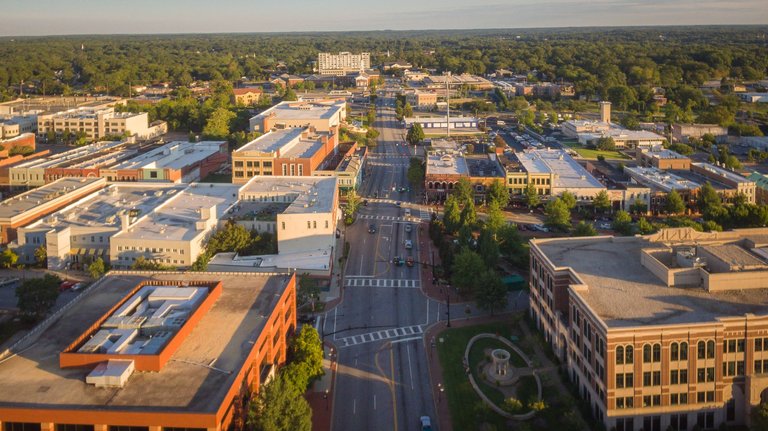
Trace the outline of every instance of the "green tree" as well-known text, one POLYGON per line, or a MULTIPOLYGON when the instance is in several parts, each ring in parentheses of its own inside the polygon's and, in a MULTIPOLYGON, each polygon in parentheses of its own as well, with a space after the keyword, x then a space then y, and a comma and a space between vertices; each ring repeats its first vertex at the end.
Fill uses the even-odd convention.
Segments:
POLYGON ((499 208, 504 208, 508 205, 510 197, 509 192, 501 180, 495 179, 489 186, 487 192, 487 196, 489 204, 495 202, 499 208))
POLYGON ((47 267, 47 249, 45 245, 41 245, 35 249, 34 254, 36 264, 38 267, 45 268, 47 267))
POLYGON ((644 217, 641 217, 638 222, 637 227, 639 233, 643 235, 647 235, 656 232, 656 228, 644 217))
POLYGON ((449 195, 446 200, 444 206, 444 213, 443 220, 446 230, 450 234, 455 233, 459 228, 461 224, 461 211, 459 207, 457 199, 454 195, 449 195))
POLYGON ((492 201, 488 207, 488 211, 487 218, 485 224, 486 229, 490 231, 495 234, 506 224, 506 220, 503 213, 499 207, 498 203, 492 201))
POLYGON ((635 200, 630 207, 630 212, 634 214, 646 214, 648 211, 647 203, 645 201, 639 200, 635 200))
POLYGON ((308 273, 304 273, 299 278, 299 288, 297 293, 297 297, 299 302, 299 307, 309 302, 311 305, 311 310, 315 312, 315 302, 319 299, 320 289, 316 279, 311 278, 308 273))
POLYGON ((525 196, 525 201, 528 207, 531 208, 538 206, 540 203, 540 197, 536 188, 531 182, 526 187, 524 194, 525 196))
POLYGON ((700 188, 697 202, 698 208, 701 214, 708 218, 707 216, 718 210, 722 207, 722 202, 720 196, 714 188, 708 181, 700 188))
POLYGON ((593 225, 582 220, 577 224, 572 233, 572 237, 577 237, 596 236, 597 232, 593 225))
POLYGON ((425 173, 425 167, 420 158, 412 157, 410 160, 409 167, 407 173, 407 177, 409 182, 412 186, 416 186, 424 183, 425 173))
POLYGON ((100 256, 93 262, 88 266, 88 272, 91 277, 95 279, 101 278, 106 272, 106 266, 104 262, 100 256))
POLYGON ((602 137, 597 140, 596 148, 602 151, 616 151, 616 145, 614 139, 611 137, 602 137))
POLYGON ((147 259, 143 256, 137 257, 135 262, 131 265, 131 269, 135 270, 154 271, 167 271, 175 269, 174 267, 164 265, 156 261, 147 259))
POLYGON ((406 102, 403 108, 403 116, 406 117, 413 117, 413 109, 410 103, 406 102))
POLYGON ((59 293, 58 287, 61 282, 61 278, 47 273, 43 278, 29 278, 24 280, 16 289, 17 305, 23 318, 27 321, 33 322, 39 320, 47 314, 50 309, 55 303, 59 293))
POLYGON ((612 226, 614 230, 618 232, 623 235, 630 235, 632 232, 632 220, 630 215, 626 211, 620 210, 615 214, 612 226))
POLYGON ((560 194, 559 199, 565 204, 569 211, 573 211, 577 204, 577 200, 574 194, 566 190, 560 194))
POLYGON ((463 247, 461 251, 455 255, 452 270, 453 275, 451 279, 452 285, 459 290, 460 293, 465 294, 475 292, 478 285, 480 273, 486 268, 481 256, 465 247, 463 247))
POLYGON ((571 224, 571 216, 567 206, 560 198, 556 198, 548 203, 545 210, 545 225, 551 228, 566 231, 570 230, 571 224))
POLYGON ((470 202, 474 203, 474 192, 471 183, 467 177, 460 178, 455 187, 453 192, 456 197, 458 202, 461 207, 467 206, 470 202))
POLYGON ((360 197, 354 189, 350 189, 347 193, 346 198, 347 196, 347 203, 345 208, 345 212, 347 216, 352 217, 358 211, 361 201, 360 197))
POLYGON ((302 392, 306 390, 312 382, 321 377, 324 373, 322 361, 324 355, 322 342, 316 329, 310 325, 303 325, 298 334, 291 339, 288 352, 288 367, 285 371, 302 392))
POLYGON ((228 221, 224 226, 216 231, 210 238, 206 246, 206 252, 211 256, 223 252, 242 252, 252 245, 253 239, 250 233, 244 226, 240 225, 233 221, 228 221))
POLYGON ((751 429, 756 431, 760 430, 764 430, 768 429, 768 402, 763 402, 757 406, 753 407, 750 413, 751 421, 751 429))
POLYGON ((666 201, 664 207, 666 213, 674 215, 680 214, 684 212, 686 208, 685 204, 677 191, 674 189, 667 194, 666 201))
POLYGON ((507 289, 498 274, 492 268, 487 268, 480 274, 476 296, 477 305, 484 310, 490 311, 493 316, 494 310, 503 310, 507 305, 507 289))
POLYGON ((460 225, 463 227, 472 227, 476 222, 477 217, 475 205, 473 201, 469 201, 462 209, 460 216, 460 225))
POLYGON ((311 431, 312 425, 312 414, 311 407, 303 396, 303 392, 289 377, 286 373, 280 373, 269 383, 262 387, 257 397, 252 402, 248 417, 248 425, 257 431, 311 431))
POLYGON ((3 268, 10 268, 16 265, 16 263, 18 260, 18 255, 14 251, 7 247, 0 255, 0 266, 3 268))
POLYGON ((607 191, 601 190, 595 197, 593 201, 593 206, 596 212, 600 212, 603 213, 607 211, 611 208, 611 202, 609 197, 607 191))
POLYGON ((415 122, 409 129, 406 136, 406 141, 412 145, 416 145, 425 139, 425 135, 421 125, 415 122))
POLYGON ((282 98, 283 101, 294 101, 298 100, 298 98, 294 90, 290 87, 288 87, 285 92, 282 98))
POLYGON ((500 252, 498 244, 494 236, 496 235, 488 229, 483 229, 478 240, 478 252, 487 266, 493 269, 497 263, 500 256, 500 252))
POLYGON ((235 119, 236 114, 228 109, 223 107, 215 110, 207 120, 202 132, 205 137, 211 139, 227 139, 230 133, 230 123, 235 119))

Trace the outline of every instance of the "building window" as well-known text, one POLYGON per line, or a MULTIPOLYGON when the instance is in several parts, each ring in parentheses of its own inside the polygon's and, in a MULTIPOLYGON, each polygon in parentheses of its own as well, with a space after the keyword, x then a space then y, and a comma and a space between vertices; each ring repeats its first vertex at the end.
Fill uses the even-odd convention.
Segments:
POLYGON ((616 364, 624 364, 624 347, 620 346, 619 345, 616 349, 616 364))
POLYGON ((687 421, 688 417, 684 412, 683 414, 672 414, 670 417, 670 425, 671 431, 688 431, 687 421))
POLYGON ((307 221, 307 228, 310 229, 311 229, 311 221, 307 221))
POLYGON ((697 426, 701 429, 714 429, 714 412, 701 412, 697 414, 697 426))
POLYGON ((325 220, 325 228, 328 229, 329 227, 329 221, 327 220, 325 220))
POLYGON ((652 363, 660 362, 661 350, 661 345, 657 343, 652 345, 645 345, 643 348, 643 363, 652 363))
POLYGON ((55 431, 94 431, 94 425, 70 424, 55 424, 55 431))
POLYGON ((317 224, 316 221, 313 221, 313 229, 316 229, 317 228, 317 224))
POLYGON ((281 222, 281 226, 282 230, 285 230, 286 228, 285 222, 281 222))

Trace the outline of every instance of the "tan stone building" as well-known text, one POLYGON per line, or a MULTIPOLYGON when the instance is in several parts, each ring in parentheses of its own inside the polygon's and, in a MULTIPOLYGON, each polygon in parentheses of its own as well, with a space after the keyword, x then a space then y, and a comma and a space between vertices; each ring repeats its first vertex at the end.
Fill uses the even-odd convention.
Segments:
POLYGON ((749 229, 726 232, 700 233, 688 228, 664 230, 655 235, 617 238, 610 237, 535 239, 531 241, 530 313, 536 325, 566 366, 569 378, 578 388, 580 396, 589 403, 593 415, 609 429, 628 431, 690 430, 697 425, 702 429, 715 429, 722 425, 746 425, 752 407, 768 400, 768 241, 768 229, 749 229))
POLYGON ((233 89, 233 93, 231 99, 232 103, 236 105, 240 105, 249 106, 257 104, 260 100, 263 94, 263 90, 260 88, 249 87, 245 88, 237 88, 233 89))
POLYGON ((651 166, 663 170, 671 169, 676 170, 690 170, 691 166, 691 159, 671 150, 663 149, 653 150, 655 149, 640 149, 636 151, 637 160, 639 165, 647 167, 651 166))

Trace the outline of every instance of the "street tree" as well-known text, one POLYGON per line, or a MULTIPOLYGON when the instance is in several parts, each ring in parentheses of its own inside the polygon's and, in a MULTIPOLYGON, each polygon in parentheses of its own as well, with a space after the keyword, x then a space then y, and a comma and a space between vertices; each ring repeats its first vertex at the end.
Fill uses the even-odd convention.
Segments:
POLYGON ((471 202, 474 203, 474 192, 471 184, 468 178, 462 176, 457 183, 454 189, 454 193, 456 196, 459 204, 462 208, 467 205, 471 202))
POLYGON ((597 235, 597 232, 593 225, 582 220, 577 224, 572 233, 572 236, 576 237, 595 236, 597 235))
POLYGON ((669 214, 677 215, 683 213, 686 207, 681 197, 677 191, 673 189, 667 195, 665 205, 664 207, 666 212, 669 214))
POLYGON ((469 227, 473 226, 476 222, 477 215, 476 214, 476 210, 474 202, 470 200, 462 209, 460 216, 460 225, 463 227, 469 227))
POLYGON ((44 268, 47 267, 47 250, 45 245, 41 245, 35 249, 34 253, 35 261, 38 267, 44 268))
POLYGON ((320 288, 316 280, 310 277, 309 273, 304 273, 299 278, 299 288, 297 294, 299 304, 297 305, 301 306, 307 303, 310 303, 311 311, 315 312, 315 303, 319 298, 320 292, 320 288))
POLYGON ((697 201, 698 208, 701 214, 706 216, 715 212, 722 207, 722 202, 719 195, 710 182, 706 182, 700 189, 697 201))
POLYGON ((93 262, 88 266, 88 272, 91 277, 95 279, 101 278, 106 272, 106 266, 102 258, 100 257, 93 262))
POLYGON ((575 195, 572 193, 566 190, 567 191, 562 192, 560 196, 559 197, 560 200, 565 204, 569 211, 573 211, 577 204, 577 200, 575 195))
POLYGON ((237 115, 235 113, 226 108, 222 107, 216 109, 207 120, 202 132, 203 136, 210 139, 226 139, 230 133, 230 125, 237 115))
POLYGON ((656 229, 645 217, 641 217, 638 222, 637 225, 637 229, 639 233, 643 235, 647 235, 655 232, 657 230, 656 229))
POLYGON ((288 365, 285 371, 302 392, 306 390, 312 382, 321 377, 324 373, 322 362, 324 354, 322 342, 316 329, 311 325, 303 325, 299 333, 291 339, 288 352, 288 365))
POLYGON ((487 266, 493 269, 497 263, 500 256, 499 245, 494 237, 495 233, 486 228, 482 230, 478 240, 478 252, 487 266))
POLYGON ((61 278, 47 273, 43 278, 29 278, 24 280, 16 289, 17 305, 24 320, 31 322, 37 321, 44 317, 55 303, 59 293, 58 287, 61 282, 61 278))
POLYGON ((454 195, 449 195, 446 200, 444 206, 444 213, 443 220, 446 231, 450 234, 454 234, 459 228, 461 224, 461 211, 459 207, 457 199, 454 195))
POLYGON ((5 248, 0 255, 0 266, 3 268, 10 268, 16 265, 16 263, 18 260, 18 255, 14 251, 9 248, 5 248))
POLYGON ((607 211, 611 208, 611 202, 607 192, 605 190, 601 190, 595 197, 593 201, 593 206, 595 211, 603 213, 607 211))
POLYGON ((305 398, 302 389, 296 386, 286 373, 281 372, 269 383, 261 388, 258 395, 251 404, 249 411, 247 423, 253 429, 260 431, 312 431, 312 410, 305 398))
POLYGON ((635 200, 630 207, 630 212, 634 214, 646 214, 648 211, 648 207, 646 202, 641 200, 635 200))
POLYGON ((762 402, 762 403, 752 408, 750 415, 751 420, 752 430, 764 430, 768 429, 768 402, 762 402))
POLYGON ((556 198, 548 203, 545 210, 545 225, 551 228, 564 231, 570 230, 571 224, 571 216, 566 204, 559 198, 556 198))
POLYGON ((507 305, 507 289, 498 274, 492 268, 486 268, 480 275, 475 298, 478 306, 484 310, 489 311, 492 316, 495 310, 503 310, 507 305))
POLYGON ((493 201, 489 204, 488 209, 487 218, 485 224, 486 229, 490 230, 494 235, 506 224, 506 220, 503 213, 496 202, 493 201))
POLYGON ((409 183, 413 186, 419 185, 424 183, 425 173, 425 167, 420 158, 414 157, 410 159, 409 167, 407 172, 407 176, 409 183))
POLYGON ((620 210, 615 214, 612 226, 614 230, 618 232, 623 235, 630 235, 632 232, 632 220, 630 215, 626 211, 620 210))
POLYGON ((425 135, 422 127, 419 123, 414 123, 409 129, 406 135, 406 140, 409 144, 414 145, 418 144, 425 139, 425 135))
POLYGON ((403 117, 413 117, 413 109, 410 103, 408 102, 406 102, 403 108, 403 117))
POLYGON ((525 200, 528 207, 531 208, 538 206, 540 203, 540 197, 536 188, 532 183, 529 183, 525 190, 525 200))
POLYGON ((287 87, 284 94, 282 98, 283 101, 295 101, 298 99, 297 95, 294 90, 290 87, 287 87))
POLYGON ((466 247, 463 247, 461 251, 455 255, 452 270, 452 276, 451 280, 452 284, 461 294, 473 293, 478 285, 478 279, 479 275, 486 266, 480 256, 466 247))
POLYGON ((605 151, 616 151, 616 145, 614 139, 611 137, 602 137, 598 139, 596 146, 598 150, 605 151))
POLYGON ((509 192, 501 180, 495 179, 488 188, 487 192, 487 196, 489 204, 495 202, 497 203, 499 208, 504 208, 508 205, 510 197, 509 192))

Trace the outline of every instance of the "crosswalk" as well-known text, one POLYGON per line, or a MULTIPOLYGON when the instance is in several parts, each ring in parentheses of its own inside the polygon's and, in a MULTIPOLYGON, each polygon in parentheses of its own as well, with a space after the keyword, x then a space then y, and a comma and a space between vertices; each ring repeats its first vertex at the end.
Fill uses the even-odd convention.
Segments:
POLYGON ((419 210, 419 218, 422 220, 426 221, 430 221, 431 219, 431 215, 429 211, 421 210, 419 210))
POLYGON ((349 336, 335 340, 339 348, 343 348, 357 345, 409 336, 418 336, 423 334, 423 325, 414 325, 382 330, 359 335, 349 336))
POLYGON ((421 281, 417 279, 381 279, 362 277, 346 276, 344 283, 344 287, 356 287, 401 288, 415 288, 417 289, 421 287, 421 281))
POLYGON ((361 219, 373 220, 392 221, 410 221, 410 218, 391 216, 373 215, 364 214, 357 216, 361 219))

